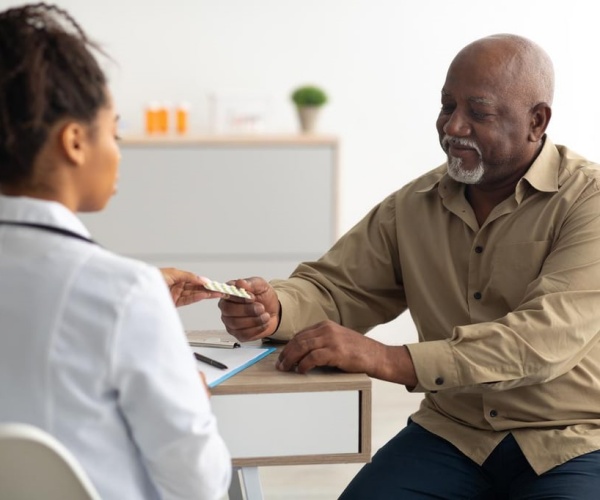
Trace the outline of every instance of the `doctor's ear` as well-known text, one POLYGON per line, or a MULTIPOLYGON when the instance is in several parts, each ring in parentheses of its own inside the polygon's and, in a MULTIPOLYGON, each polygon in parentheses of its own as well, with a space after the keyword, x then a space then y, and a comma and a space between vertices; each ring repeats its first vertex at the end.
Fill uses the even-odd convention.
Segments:
POLYGON ((67 122, 62 128, 59 134, 59 144, 63 153, 70 162, 75 166, 82 165, 85 161, 85 146, 89 133, 86 126, 81 123, 71 121, 73 122, 67 122))

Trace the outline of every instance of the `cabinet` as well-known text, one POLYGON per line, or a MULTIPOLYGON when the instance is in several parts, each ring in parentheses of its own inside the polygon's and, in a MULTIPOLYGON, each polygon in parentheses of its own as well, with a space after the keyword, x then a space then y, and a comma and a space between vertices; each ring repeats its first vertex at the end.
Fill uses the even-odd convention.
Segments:
MULTIPOLYGON (((336 232, 337 208, 337 141, 334 137, 310 136, 270 137, 249 136, 245 137, 212 137, 148 139, 128 139, 123 142, 118 191, 103 212, 79 215, 98 242, 111 250, 162 267, 177 267, 221 281, 250 276, 261 276, 267 279, 287 277, 299 261, 317 258, 334 243, 336 232)), ((211 300, 178 309, 186 329, 206 329, 223 328, 216 302, 211 300)))

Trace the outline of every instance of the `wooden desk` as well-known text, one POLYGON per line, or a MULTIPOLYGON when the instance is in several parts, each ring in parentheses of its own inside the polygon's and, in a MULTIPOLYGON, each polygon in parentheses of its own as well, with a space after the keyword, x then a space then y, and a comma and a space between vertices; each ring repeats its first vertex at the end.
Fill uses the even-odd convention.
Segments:
POLYGON ((348 374, 336 370, 316 369, 305 375, 292 372, 280 372, 274 369, 278 354, 275 352, 212 389, 211 403, 218 420, 219 429, 231 452, 235 472, 229 494, 230 500, 243 499, 241 491, 245 490, 247 500, 261 499, 262 495, 257 466, 369 462, 371 455, 371 379, 363 374, 348 374))

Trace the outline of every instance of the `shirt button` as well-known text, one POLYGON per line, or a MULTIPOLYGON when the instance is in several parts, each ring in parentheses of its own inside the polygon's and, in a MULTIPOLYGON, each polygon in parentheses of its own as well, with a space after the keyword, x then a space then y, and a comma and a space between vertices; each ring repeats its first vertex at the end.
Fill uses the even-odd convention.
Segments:
POLYGON ((478 254, 483 252, 483 247, 481 246, 476 246, 475 248, 475 252, 478 253, 478 254))
POLYGON ((490 417, 494 418, 498 416, 498 414, 497 410, 491 410, 489 413, 490 417))
POLYGON ((473 296, 476 300, 480 300, 482 298, 482 294, 479 292, 475 292, 473 295, 473 296))
POLYGON ((444 379, 443 377, 439 377, 435 379, 435 384, 438 385, 443 385, 444 381, 444 379))

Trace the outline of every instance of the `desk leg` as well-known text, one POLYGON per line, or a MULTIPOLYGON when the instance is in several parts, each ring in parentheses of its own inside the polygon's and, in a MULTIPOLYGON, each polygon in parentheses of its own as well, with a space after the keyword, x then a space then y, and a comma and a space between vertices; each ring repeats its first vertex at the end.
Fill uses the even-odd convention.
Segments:
POLYGON ((229 490, 229 500, 262 500, 263 497, 259 474, 258 467, 234 467, 233 471, 231 484, 229 490))

